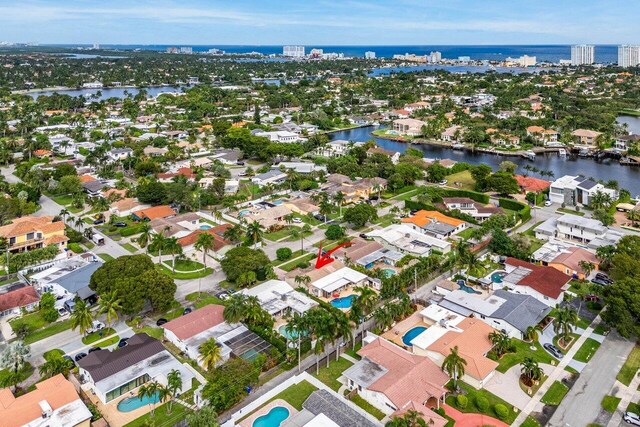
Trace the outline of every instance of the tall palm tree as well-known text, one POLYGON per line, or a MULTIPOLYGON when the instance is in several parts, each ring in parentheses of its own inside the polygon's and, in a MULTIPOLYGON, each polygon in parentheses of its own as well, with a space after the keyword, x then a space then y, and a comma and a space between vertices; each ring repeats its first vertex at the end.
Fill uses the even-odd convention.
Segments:
POLYGON ((339 215, 342 216, 342 207, 345 200, 345 195, 343 192, 339 191, 333 196, 333 200, 339 207, 339 215))
POLYGON ((201 408, 197 411, 193 412, 189 412, 186 417, 187 425, 190 427, 219 427, 219 423, 217 421, 217 415, 214 408, 212 406, 206 405, 201 408))
POLYGON ((324 218, 324 222, 326 225, 328 215, 333 211, 333 205, 329 202, 326 200, 324 200, 320 202, 319 208, 319 212, 324 218))
POLYGON ((66 218, 70 213, 66 208, 63 208, 60 212, 59 214, 62 218, 63 222, 65 222, 66 218))
POLYGON ((200 355, 200 359, 204 366, 207 371, 212 371, 218 363, 222 360, 221 347, 215 340, 214 338, 210 338, 201 345, 198 350, 200 355))
POLYGON ((539 334, 541 332, 541 328, 538 325, 528 326, 524 333, 524 339, 531 342, 535 342, 538 340, 539 334))
POLYGON ((388 307, 378 307, 373 313, 376 325, 379 328, 383 331, 387 330, 393 323, 394 319, 393 313, 389 309, 388 307))
MULTIPOLYGON (((366 319, 373 311, 378 303, 379 297, 375 291, 369 287, 365 286, 359 286, 354 288, 354 290, 358 295, 352 305, 356 307, 356 311, 366 319)), ((355 319, 361 326, 361 337, 364 332, 364 321, 360 323, 359 319, 355 319)), ((355 338, 352 342, 352 348, 355 349, 355 338)))
POLYGON ((263 241, 263 235, 264 227, 257 221, 255 221, 247 226, 247 235, 253 243, 255 249, 258 243, 263 241))
POLYGON ((154 381, 141 385, 137 394, 138 398, 142 400, 149 397, 149 405, 151 409, 150 414, 152 418, 154 415, 156 400, 156 394, 158 393, 160 385, 157 381, 154 381))
POLYGON ((166 248, 168 239, 165 237, 163 233, 154 233, 150 245, 152 250, 157 250, 159 255, 159 264, 162 265, 162 251, 166 248))
POLYGON ((224 239, 234 243, 239 241, 242 237, 242 228, 238 225, 237 224, 233 226, 226 229, 223 234, 224 239))
POLYGON ((175 237, 167 238, 166 243, 165 249, 172 255, 172 272, 175 273, 176 256, 182 254, 182 246, 178 243, 178 239, 175 237))
POLYGON ((167 384, 166 388, 170 395, 171 399, 168 404, 168 409, 167 413, 170 414, 172 410, 173 403, 173 399, 178 393, 182 389, 183 383, 180 371, 176 370, 177 369, 172 369, 167 375, 167 384))
POLYGON ((81 217, 79 216, 77 217, 75 217, 74 223, 75 229, 76 227, 79 231, 83 228, 84 224, 84 223, 81 217))
POLYGON ((525 384, 529 386, 533 385, 534 381, 538 381, 543 378, 544 372, 540 367, 537 361, 530 357, 526 357, 521 364, 521 373, 525 380, 525 384))
POLYGON ((0 354, 0 368, 6 369, 10 374, 5 378, 0 386, 5 387, 10 385, 14 387, 14 392, 16 386, 22 379, 20 373, 27 363, 30 356, 30 347, 22 341, 13 341, 4 348, 0 354))
POLYGON ((626 213, 628 219, 632 222, 632 226, 635 227, 637 222, 640 221, 640 211, 635 209, 630 210, 626 213))
POLYGON ((149 242, 152 241, 153 234, 153 230, 149 223, 144 222, 140 228, 141 233, 136 240, 140 247, 146 248, 146 253, 148 253, 149 242))
MULTIPOLYGON (((336 314, 335 321, 335 326, 334 330, 335 336, 343 342, 353 341, 353 334, 351 322, 348 316, 341 312, 336 314)), ((340 352, 340 346, 336 346, 336 361, 338 360, 340 352)))
POLYGON ((223 319, 229 323, 237 323, 243 320, 245 316, 246 310, 246 295, 239 293, 235 293, 227 300, 223 312, 223 319))
MULTIPOLYGON (((203 262, 205 271, 207 267, 207 256, 209 251, 215 249, 215 241, 214 236, 206 232, 204 232, 199 234, 194 246, 195 249, 202 252, 203 256, 203 262)), ((200 296, 201 284, 201 276, 198 283, 198 297, 200 296)))
POLYGON ((295 337, 297 339, 298 361, 298 370, 300 373, 301 363, 301 338, 303 334, 306 330, 306 320, 305 316, 298 313, 294 312, 292 316, 288 320, 288 322, 285 327, 285 330, 289 336, 295 337))
POLYGON ((458 379, 464 376, 465 372, 465 366, 467 365, 467 361, 459 355, 458 350, 458 346, 454 346, 451 350, 449 355, 445 357, 443 362, 442 369, 452 378, 454 387, 456 387, 458 379))
POLYGON ((296 275, 294 279, 294 282, 299 285, 307 286, 311 281, 311 277, 307 275, 296 275))
POLYGON ((489 339, 493 345, 493 348, 496 353, 499 358, 508 351, 511 344, 511 338, 505 333, 498 331, 494 331, 489 334, 489 339))
POLYGON ((573 331, 579 319, 576 310, 571 307, 567 306, 558 309, 557 315, 553 321, 554 332, 558 335, 561 335, 561 340, 565 345, 570 335, 573 331))
POLYGON ((107 325, 110 330, 112 321, 119 319, 118 312, 122 309, 121 302, 117 290, 113 290, 115 291, 105 293, 101 295, 98 301, 99 305, 98 314, 106 314, 107 325))
POLYGON ((74 330, 78 328, 80 333, 84 335, 88 329, 92 327, 93 321, 93 316, 89 307, 84 300, 78 299, 70 316, 71 329, 74 330))
MULTIPOLYGON (((162 403, 161 404, 165 402, 173 397, 171 394, 170 390, 165 386, 161 384, 158 384, 156 394, 157 392, 157 395, 158 403, 162 403)), ((169 415, 171 412, 169 409, 167 412, 169 415)))
POLYGON ((59 374, 63 374, 66 378, 73 367, 70 360, 62 358, 59 354, 54 356, 50 357, 39 367, 39 372, 42 378, 49 378, 59 374))
POLYGON ((586 280, 591 273, 595 268, 596 267, 594 263, 586 260, 582 260, 578 262, 579 266, 583 271, 586 280))

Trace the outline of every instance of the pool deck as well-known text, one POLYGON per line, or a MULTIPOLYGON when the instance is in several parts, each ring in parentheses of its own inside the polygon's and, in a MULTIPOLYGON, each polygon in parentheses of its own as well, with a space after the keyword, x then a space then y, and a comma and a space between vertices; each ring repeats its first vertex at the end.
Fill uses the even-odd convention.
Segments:
POLYGON ((255 420, 261 416, 269 413, 269 411, 275 407, 279 406, 287 408, 289 411, 289 415, 282 423, 283 425, 286 420, 288 420, 299 412, 294 408, 287 402, 281 399, 277 399, 261 407, 248 416, 237 424, 238 426, 243 427, 252 427, 255 420))
POLYGON ((402 340, 402 336, 408 331, 417 326, 427 327, 431 326, 423 321, 423 317, 418 313, 425 307, 419 306, 418 307, 417 311, 407 318, 393 326, 393 327, 382 335, 382 337, 402 347, 406 347, 402 340))
MULTIPOLYGON (((150 405, 144 405, 139 408, 129 412, 122 412, 117 409, 117 406, 120 401, 126 398, 137 396, 137 389, 132 392, 134 393, 128 393, 113 400, 104 405, 91 391, 83 390, 85 394, 103 416, 111 427, 121 427, 151 411, 150 405)), ((156 408, 162 404, 158 403, 154 405, 156 408)))

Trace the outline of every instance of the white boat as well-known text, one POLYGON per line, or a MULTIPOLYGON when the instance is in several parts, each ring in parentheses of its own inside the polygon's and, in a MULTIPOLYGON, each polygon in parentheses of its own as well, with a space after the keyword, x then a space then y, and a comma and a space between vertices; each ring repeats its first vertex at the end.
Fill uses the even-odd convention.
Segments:
POLYGON ((567 151, 564 149, 559 149, 558 153, 559 157, 564 158, 568 157, 567 156, 567 151))
POLYGON ((461 143, 454 143, 453 145, 452 143, 452 148, 455 149, 464 149, 465 147, 465 145, 461 143))
POLYGON ((536 156, 535 152, 531 151, 532 150, 527 150, 527 151, 523 153, 523 157, 524 157, 530 160, 535 160, 536 156))

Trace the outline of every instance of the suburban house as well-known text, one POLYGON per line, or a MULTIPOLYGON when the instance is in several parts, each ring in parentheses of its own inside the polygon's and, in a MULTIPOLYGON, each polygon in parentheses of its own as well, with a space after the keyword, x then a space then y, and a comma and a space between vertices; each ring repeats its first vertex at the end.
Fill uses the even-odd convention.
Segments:
POLYGON ((549 196, 550 200, 554 203, 562 204, 563 203, 568 206, 585 205, 589 205, 592 197, 598 192, 606 194, 613 200, 618 199, 619 195, 618 191, 607 188, 603 185, 592 180, 584 178, 580 176, 575 176, 565 175, 551 183, 550 187, 549 196))
POLYGON ((347 401, 343 396, 322 389, 312 392, 306 400, 302 403, 302 410, 285 423, 291 426, 318 427, 378 427, 382 424, 367 412, 361 409, 352 402, 347 401))
POLYGON ((597 139, 602 133, 596 131, 583 129, 577 129, 570 134, 575 138, 575 145, 583 147, 588 149, 592 149, 596 148, 596 143, 597 139))
POLYGON ((155 380, 161 384, 167 385, 167 375, 173 370, 180 371, 183 386, 179 393, 181 394, 190 389, 194 375, 168 351, 164 347, 161 342, 143 333, 138 333, 129 338, 127 346, 113 351, 104 349, 93 352, 78 362, 80 376, 82 383, 82 388, 95 394, 101 402, 105 404, 131 392, 147 382, 155 380))
POLYGON ((527 136, 532 137, 535 141, 544 145, 548 145, 551 143, 557 143, 559 134, 556 130, 548 130, 540 126, 530 126, 526 128, 527 136))
POLYGON ((59 427, 90 427, 92 414, 79 396, 73 384, 61 374, 58 374, 35 384, 35 389, 16 398, 9 388, 0 389, 0 420, 3 427, 59 427))
POLYGON ((364 145, 364 142, 354 142, 343 140, 335 140, 327 143, 318 147, 315 152, 316 155, 324 157, 339 157, 347 154, 352 147, 364 145))
POLYGON ((634 134, 629 134, 627 135, 622 135, 617 137, 614 143, 614 148, 620 151, 626 151, 628 150, 640 142, 640 135, 634 134))
POLYGON ((23 283, 14 283, 0 287, 0 318, 12 315, 17 315, 21 314, 23 310, 27 312, 35 310, 38 306, 40 300, 40 296, 33 287, 23 283))
POLYGON ((445 294, 443 300, 439 302, 438 306, 462 316, 467 317, 472 316, 481 320, 495 329, 506 333, 512 338, 523 339, 525 333, 529 327, 538 325, 549 313, 553 309, 530 295, 519 294, 499 289, 485 299, 459 289, 445 294))
POLYGON ((198 239, 201 234, 210 234, 213 238, 213 246, 212 251, 218 254, 223 254, 230 248, 231 242, 224 238, 224 232, 233 225, 225 223, 223 224, 204 229, 200 228, 192 231, 188 234, 178 238, 178 243, 183 249, 184 254, 195 251, 195 245, 198 239))
POLYGON ((292 170, 297 173, 304 174, 310 174, 314 172, 322 171, 326 173, 326 166, 322 165, 317 165, 313 163, 309 162, 281 162, 277 165, 273 165, 271 169, 275 169, 282 170, 280 169, 288 170, 292 170))
POLYGON ((282 171, 278 169, 272 169, 264 173, 255 176, 251 179, 252 183, 259 185, 260 187, 271 184, 280 184, 284 182, 287 177, 287 173, 282 171))
POLYGON ((106 152, 107 157, 107 161, 112 163, 113 162, 120 161, 124 160, 133 155, 133 150, 130 148, 115 148, 106 152))
POLYGON ((301 197, 303 198, 291 199, 283 201, 282 205, 288 208, 292 212, 301 215, 305 216, 309 214, 315 215, 319 213, 319 206, 308 197, 301 197))
POLYGON ((401 118, 393 121, 392 129, 396 132, 403 135, 414 136, 418 136, 422 135, 422 127, 427 125, 427 123, 423 121, 415 119, 407 118, 401 118))
POLYGON ((327 192, 329 195, 334 196, 338 193, 344 194, 344 204, 354 203, 361 200, 367 200, 373 195, 380 193, 386 189, 387 183, 385 179, 377 177, 369 178, 361 178, 353 181, 347 176, 340 174, 332 174, 327 177, 327 181, 323 186, 323 190, 327 192))
POLYGON ((575 215, 565 214, 558 218, 553 217, 548 219, 534 229, 536 238, 543 240, 558 239, 581 243, 586 246, 592 248, 609 245, 614 245, 623 237, 622 233, 609 229, 600 221, 590 218, 586 218, 575 215))
MULTIPOLYGON (((320 268, 309 271, 305 274, 310 277, 310 282, 306 285, 308 290, 312 295, 323 298, 330 298, 339 296, 341 292, 360 286, 366 286, 379 289, 380 283, 364 274, 345 266, 341 261, 336 260, 331 263, 320 268)), ((295 277, 300 273, 294 272, 287 273, 286 281, 294 286, 299 286, 295 282, 295 277)))
POLYGON ((442 131, 440 135, 440 139, 446 142, 456 142, 464 133, 464 129, 458 125, 454 125, 449 127, 442 131))
POLYGON ((254 133, 255 136, 268 138, 271 142, 282 143, 288 143, 301 142, 305 140, 295 133, 287 131, 261 131, 254 133))
POLYGON ((548 181, 528 176, 520 175, 515 175, 515 178, 521 191, 526 194, 528 192, 538 193, 542 192, 546 190, 550 187, 551 183, 548 181))
POLYGON ((458 352, 467 362, 462 380, 476 388, 482 388, 493 375, 498 365, 496 361, 489 359, 486 354, 492 349, 493 345, 487 336, 495 330, 490 326, 479 319, 461 316, 437 305, 433 304, 423 309, 420 313, 428 327, 420 334, 411 340, 411 347, 414 354, 427 357, 440 367, 453 348, 458 346, 458 352))
POLYGON ((558 240, 553 240, 547 242, 536 251, 532 255, 534 259, 543 265, 552 267, 570 276, 580 279, 585 279, 585 272, 581 265, 582 261, 593 264, 593 270, 598 270, 599 264, 599 260, 593 252, 558 240))
POLYGON ((319 304, 304 294, 296 290, 290 285, 284 281, 278 280, 269 280, 259 285, 241 290, 244 295, 257 297, 260 302, 260 306, 270 314, 273 318, 281 318, 289 314, 294 313, 302 314, 319 304))
POLYGON ((378 146, 367 149, 367 155, 370 156, 377 154, 383 155, 387 157, 391 160, 393 164, 397 164, 400 159, 401 153, 397 151, 387 150, 378 146))
POLYGON ((152 206, 139 202, 137 198, 125 198, 114 202, 110 206, 109 211, 114 215, 118 217, 125 217, 131 215, 133 212, 149 208, 152 206))
POLYGON ((461 197, 444 197, 443 202, 448 210, 458 210, 465 214, 472 216, 477 222, 482 222, 489 218, 491 215, 498 214, 504 214, 504 211, 500 208, 491 204, 487 205, 484 205, 469 198, 461 197))
POLYGON ((368 333, 363 342, 363 346, 358 352, 362 359, 343 372, 348 390, 356 390, 361 397, 384 413, 388 415, 405 407, 413 401, 418 407, 431 408, 439 408, 444 401, 447 390, 445 386, 449 381, 448 375, 442 371, 439 366, 427 357, 413 354, 390 342, 373 334, 368 333))
POLYGON ((7 250, 10 253, 22 252, 45 247, 51 245, 55 245, 61 250, 65 249, 68 241, 69 240, 65 233, 65 226, 64 222, 60 221, 53 222, 54 216, 48 216, 36 217, 34 216, 26 216, 28 217, 14 218, 10 224, 0 227, 0 237, 6 239, 8 245, 7 250))
POLYGON ((253 210, 242 217, 250 224, 254 222, 258 222, 266 229, 279 225, 285 225, 285 217, 292 214, 292 211, 284 205, 275 206, 262 209, 253 210))
POLYGON ((144 156, 155 157, 163 156, 169 152, 168 148, 161 147, 148 146, 143 149, 144 156))
POLYGON ((440 239, 444 239, 465 229, 467 225, 465 221, 447 216, 437 211, 432 211, 420 210, 410 217, 406 218, 402 218, 401 222, 409 226, 414 230, 427 235, 440 239))
POLYGON ((138 210, 130 214, 132 218, 137 221, 152 221, 158 219, 170 218, 176 215, 178 213, 168 205, 160 205, 149 208, 138 210))
POLYGON ((372 238, 379 242, 388 249, 392 249, 404 254, 410 254, 416 256, 428 256, 435 250, 444 254, 448 253, 451 249, 451 243, 416 231, 409 224, 393 224, 381 230, 373 230, 367 233, 367 236, 372 238))
POLYGON ((511 257, 508 257, 505 261, 505 269, 507 273, 502 279, 502 283, 494 283, 493 287, 495 290, 507 288, 516 293, 528 295, 532 296, 549 306, 554 307, 558 304, 563 301, 564 292, 569 288, 569 284, 571 277, 551 267, 537 265, 511 257))

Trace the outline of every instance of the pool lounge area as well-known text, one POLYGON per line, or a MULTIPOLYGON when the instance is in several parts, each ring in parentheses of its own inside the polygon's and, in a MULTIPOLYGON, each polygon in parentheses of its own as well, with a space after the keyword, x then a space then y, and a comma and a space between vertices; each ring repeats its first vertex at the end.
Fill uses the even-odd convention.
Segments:
POLYGON ((417 311, 407 318, 399 322, 380 336, 402 347, 407 347, 410 351, 410 341, 421 334, 425 330, 430 326, 424 322, 420 312, 423 307, 419 305, 417 311), (408 345, 405 341, 409 342, 408 345))
POLYGON ((357 294, 352 294, 347 296, 335 298, 330 301, 330 304, 334 307, 342 309, 350 309, 353 304, 353 301, 357 298, 357 294))
POLYGON ((411 341, 418 336, 424 332, 428 328, 425 326, 415 326, 405 333, 402 337, 402 342, 407 346, 412 346, 411 341))
POLYGON ((259 408, 236 424, 241 427, 280 427, 299 412, 287 402, 281 399, 277 399, 259 408))

